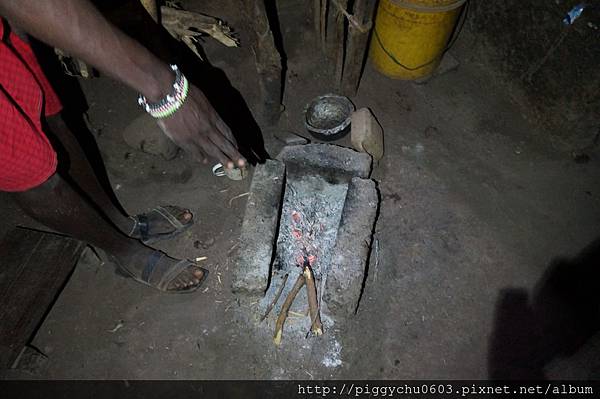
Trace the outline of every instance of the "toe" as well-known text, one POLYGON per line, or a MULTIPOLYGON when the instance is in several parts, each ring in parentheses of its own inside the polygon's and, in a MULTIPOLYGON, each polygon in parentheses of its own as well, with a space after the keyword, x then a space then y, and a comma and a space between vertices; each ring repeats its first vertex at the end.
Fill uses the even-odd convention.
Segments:
POLYGON ((192 221, 193 217, 193 216, 192 212, 188 209, 181 209, 177 216, 177 218, 180 222, 181 224, 186 225, 192 221))
POLYGON ((194 266, 190 266, 189 268, 184 271, 171 283, 171 287, 169 289, 173 290, 177 290, 188 289, 193 287, 199 284, 204 276, 204 272, 199 268, 194 266))
POLYGON ((198 281, 203 278, 204 274, 204 273, 201 269, 194 267, 192 271, 193 276, 196 277, 197 281, 198 281))
POLYGON ((182 221, 185 222, 189 222, 193 217, 192 213, 188 210, 184 210, 182 214, 182 221))

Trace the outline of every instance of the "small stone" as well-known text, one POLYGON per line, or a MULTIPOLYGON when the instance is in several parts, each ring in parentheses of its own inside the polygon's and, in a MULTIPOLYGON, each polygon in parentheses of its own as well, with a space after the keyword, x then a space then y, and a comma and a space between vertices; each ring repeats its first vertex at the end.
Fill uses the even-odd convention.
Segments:
POLYGON ((437 77, 438 76, 456 70, 460 66, 460 62, 449 52, 446 52, 443 57, 441 62, 435 73, 437 77))
POLYGON ((438 135, 439 131, 437 127, 433 126, 429 126, 425 129, 424 134, 424 136, 427 138, 435 137, 438 135))
POLYGON ((202 245, 203 248, 206 249, 210 248, 215 242, 215 239, 213 238, 209 238, 209 239, 203 242, 202 245))

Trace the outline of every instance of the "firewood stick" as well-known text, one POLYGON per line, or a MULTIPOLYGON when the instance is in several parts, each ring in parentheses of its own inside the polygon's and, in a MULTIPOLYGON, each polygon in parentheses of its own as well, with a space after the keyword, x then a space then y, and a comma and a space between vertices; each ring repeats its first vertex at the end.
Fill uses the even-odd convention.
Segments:
POLYGON ((297 279, 293 287, 286 298, 283 304, 280 312, 276 322, 276 326, 273 340, 276 346, 279 346, 281 343, 283 326, 288 315, 289 310, 296 296, 302 287, 305 283, 305 279, 303 274, 300 274, 297 279))
POLYGON ((210 16, 178 9, 174 9, 166 6, 161 6, 161 23, 172 35, 183 37, 189 36, 191 37, 198 36, 202 33, 209 35, 226 46, 231 47, 238 47, 238 39, 233 36, 230 28, 217 18, 210 16), (191 27, 195 30, 190 30, 191 27))
POLYGON ((264 321, 270 313, 273 308, 278 301, 282 293, 287 281, 289 274, 285 274, 285 275, 282 280, 281 284, 277 291, 273 300, 269 305, 266 310, 264 315, 261 317, 260 322, 264 321))
POLYGON ((323 334, 322 323, 320 317, 318 305, 316 288, 313 273, 310 266, 305 266, 304 269, 303 274, 306 285, 311 321, 311 330, 314 334, 318 336, 323 334))

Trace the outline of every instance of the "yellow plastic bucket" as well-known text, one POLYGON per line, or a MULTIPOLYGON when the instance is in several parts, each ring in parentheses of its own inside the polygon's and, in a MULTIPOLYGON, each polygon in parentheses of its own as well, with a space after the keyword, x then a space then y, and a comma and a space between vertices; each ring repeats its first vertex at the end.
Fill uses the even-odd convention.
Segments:
POLYGON ((452 34, 462 7, 467 0, 381 0, 378 7, 375 26, 372 36, 370 50, 370 58, 375 68, 385 75, 395 79, 413 80, 426 77, 433 73, 438 66, 452 34))

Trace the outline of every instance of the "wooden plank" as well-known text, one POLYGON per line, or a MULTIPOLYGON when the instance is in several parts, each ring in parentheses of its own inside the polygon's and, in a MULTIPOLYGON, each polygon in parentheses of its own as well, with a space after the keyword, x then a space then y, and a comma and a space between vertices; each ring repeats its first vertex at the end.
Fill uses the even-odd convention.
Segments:
POLYGON ((376 0, 355 0, 353 8, 353 16, 357 26, 353 23, 349 23, 348 28, 348 35, 342 82, 342 92, 348 96, 352 96, 356 94, 363 69, 367 52, 368 42, 375 12, 376 0))
POLYGON ((8 233, 0 246, 0 367, 7 368, 11 366, 25 345, 30 341, 41 322, 66 282, 85 246, 82 242, 59 235, 21 228, 17 228, 8 233))

